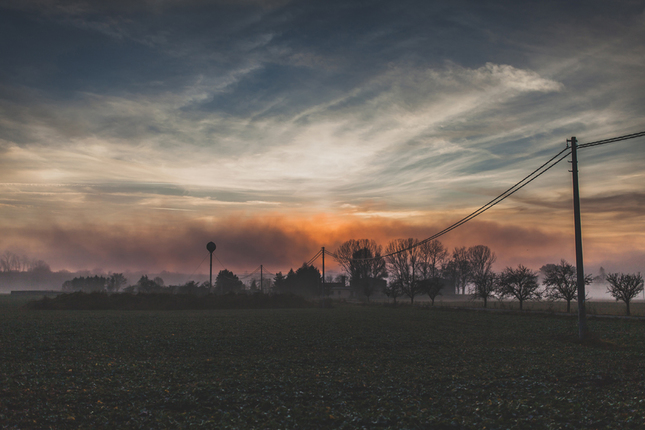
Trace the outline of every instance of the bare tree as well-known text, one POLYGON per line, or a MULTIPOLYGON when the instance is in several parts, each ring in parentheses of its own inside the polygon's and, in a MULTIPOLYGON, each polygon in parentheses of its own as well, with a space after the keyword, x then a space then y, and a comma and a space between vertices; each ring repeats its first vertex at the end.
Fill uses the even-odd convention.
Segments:
POLYGON ((625 302, 626 306, 626 315, 630 315, 630 301, 643 291, 644 287, 644 282, 640 272, 636 274, 610 273, 605 277, 609 285, 607 290, 617 301, 621 300, 625 302))
MULTIPOLYGON (((576 268, 563 259, 559 264, 550 264, 543 266, 540 270, 544 275, 544 280, 543 282, 546 287, 546 295, 549 299, 556 300, 566 300, 567 304, 567 313, 570 313, 570 305, 572 300, 577 300, 578 295, 577 276, 576 268)), ((585 275, 585 285, 589 285, 592 281, 591 275, 585 275)))
POLYGON ((470 263, 468 257, 468 250, 464 247, 454 248, 451 260, 448 261, 444 267, 444 275, 449 278, 456 289, 457 294, 461 288, 461 294, 465 294, 465 287, 471 277, 471 272, 470 263))
POLYGON ((496 261, 496 256, 487 245, 478 245, 469 248, 467 251, 467 258, 469 265, 471 277, 484 276, 491 272, 493 263, 496 261))
POLYGON ((538 300, 542 297, 538 289, 539 287, 537 280, 538 274, 520 264, 516 270, 511 267, 507 267, 499 276, 498 283, 498 292, 501 297, 511 296, 515 298, 519 301, 519 307, 522 311, 524 301, 533 299, 538 300))
POLYGON ((386 286, 383 292, 387 297, 392 298, 395 306, 397 302, 397 298, 403 295, 403 291, 402 290, 400 281, 396 280, 395 281, 389 282, 386 286))
POLYGON ((414 302, 414 298, 422 292, 422 285, 418 282, 421 280, 420 259, 420 251, 417 246, 419 240, 411 238, 406 239, 396 239, 389 243, 386 249, 386 254, 394 254, 387 257, 387 261, 391 274, 395 281, 399 283, 404 294, 410 298, 412 305, 414 302))
POLYGON ((353 255, 353 270, 350 279, 350 284, 361 293, 367 297, 368 303, 371 296, 375 293, 378 282, 387 276, 386 263, 381 254, 381 246, 378 245, 374 253, 367 247, 357 250, 353 255))
POLYGON ((351 277, 354 268, 357 263, 354 258, 354 254, 361 249, 366 249, 372 252, 372 254, 380 253, 382 248, 374 241, 369 239, 358 239, 360 240, 350 239, 339 246, 339 248, 335 251, 334 255, 349 277, 351 277))
POLYGON ((437 278, 440 276, 441 268, 448 257, 448 252, 442 243, 438 240, 431 240, 433 241, 426 242, 419 245, 419 254, 420 268, 423 279, 428 279, 437 278))
POLYGON ((493 271, 489 271, 485 273, 476 274, 472 277, 472 281, 474 285, 474 289, 473 298, 477 299, 478 298, 483 299, 484 303, 484 308, 486 308, 488 299, 494 297, 497 290, 498 284, 498 277, 493 271))
POLYGON ((16 254, 10 251, 5 251, 0 257, 0 268, 3 272, 7 272, 20 271, 21 269, 21 261, 20 257, 16 254))
POLYGON ((493 296, 496 289, 496 276, 492 271, 492 266, 496 259, 495 253, 491 251, 489 247, 484 245, 477 245, 469 248, 466 252, 466 256, 468 263, 469 274, 468 281, 472 282, 474 286, 473 298, 480 298, 484 300, 484 306, 486 309, 488 299, 493 296))
POLYGON ((441 272, 448 256, 448 252, 442 243, 438 240, 433 240, 419 245, 419 269, 420 273, 419 278, 420 286, 420 290, 428 295, 433 305, 437 296, 440 295, 444 285, 443 279, 441 279, 441 272))
POLYGON ((374 294, 379 281, 387 276, 386 263, 382 256, 382 247, 373 240, 368 239, 352 240, 344 242, 337 250, 335 254, 337 259, 349 277, 350 284, 356 291, 365 295, 369 302, 370 296, 374 294))
POLYGON ((51 269, 49 265, 43 260, 38 260, 34 259, 30 261, 30 265, 28 269, 29 272, 36 273, 50 273, 51 269))
POLYGON ((20 264, 21 266, 20 271, 27 271, 31 270, 34 266, 38 264, 38 260, 32 259, 30 258, 26 255, 22 255, 20 258, 20 264))
POLYGON ((441 295, 441 291, 444 285, 444 280, 438 276, 418 281, 420 282, 421 290, 427 294, 431 300, 431 304, 434 305, 435 300, 437 296, 441 295))
POLYGON ((43 272, 44 266, 48 267, 46 271, 50 271, 48 264, 42 260, 35 259, 23 254, 24 255, 19 255, 11 251, 5 251, 0 256, 0 272, 43 272))

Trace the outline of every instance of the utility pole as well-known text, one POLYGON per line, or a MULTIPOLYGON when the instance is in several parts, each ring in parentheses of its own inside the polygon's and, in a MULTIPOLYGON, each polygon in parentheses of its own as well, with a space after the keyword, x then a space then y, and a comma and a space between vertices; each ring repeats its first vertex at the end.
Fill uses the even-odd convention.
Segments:
POLYGON ((577 150, 578 143, 575 136, 566 141, 571 144, 573 188, 574 218, 576 255, 577 282, 578 296, 578 311, 579 337, 581 341, 586 338, 588 333, 586 317, 585 298, 585 279, 583 261, 582 234, 581 231, 581 216, 579 190, 577 150))
POLYGON ((260 266, 261 272, 261 278, 260 287, 261 293, 264 293, 263 286, 263 265, 260 266))
POLYGON ((325 249, 326 248, 322 247, 322 295, 324 299, 325 291, 325 249))

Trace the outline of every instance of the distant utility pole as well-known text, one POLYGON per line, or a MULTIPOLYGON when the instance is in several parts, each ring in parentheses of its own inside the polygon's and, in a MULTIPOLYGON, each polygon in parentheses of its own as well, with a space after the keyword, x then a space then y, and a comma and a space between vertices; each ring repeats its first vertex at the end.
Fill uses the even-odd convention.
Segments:
POLYGON ((261 293, 263 293, 264 292, 263 287, 263 265, 260 266, 261 271, 260 288, 261 293))
POLYGON ((323 298, 325 294, 325 249, 326 248, 322 247, 322 294, 323 298))
POLYGON ((573 188, 574 218, 576 255, 577 280, 578 296, 578 310, 579 338, 582 340, 586 338, 588 333, 586 317, 585 298, 585 278, 583 262, 582 234, 581 231, 581 216, 579 192, 577 150, 578 144, 575 136, 566 142, 571 144, 573 188))

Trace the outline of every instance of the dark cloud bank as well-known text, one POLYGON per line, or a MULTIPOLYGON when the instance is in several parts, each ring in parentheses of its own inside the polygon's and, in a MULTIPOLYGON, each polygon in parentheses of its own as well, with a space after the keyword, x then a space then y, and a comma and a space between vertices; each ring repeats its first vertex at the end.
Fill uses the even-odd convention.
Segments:
MULTIPOLYGON (((261 264, 271 271, 285 271, 308 260, 323 246, 332 251, 348 238, 373 238, 384 246, 392 239, 400 237, 415 237, 421 240, 445 226, 409 225, 402 221, 370 220, 316 227, 316 219, 306 222, 294 222, 285 218, 266 221, 260 219, 240 220, 232 218, 213 223, 190 222, 133 228, 121 226, 34 227, 20 231, 2 231, 1 249, 11 249, 46 258, 52 268, 74 270, 99 268, 106 272, 136 271, 192 273, 208 254, 205 246, 208 241, 215 241, 217 248, 215 254, 226 267, 237 271, 252 270, 261 264)), ((573 240, 538 228, 502 225, 494 222, 473 221, 440 239, 449 247, 487 244, 499 255, 499 266, 522 263, 537 268, 543 264, 563 258, 573 260, 573 240), (553 256, 553 249, 561 249, 561 255, 553 256)), ((206 273, 208 265, 202 265, 199 272, 206 273)), ((333 261, 327 261, 330 267, 334 267, 333 261)), ((221 268, 216 259, 215 266, 221 268)), ((591 256, 598 253, 590 251, 591 256)))

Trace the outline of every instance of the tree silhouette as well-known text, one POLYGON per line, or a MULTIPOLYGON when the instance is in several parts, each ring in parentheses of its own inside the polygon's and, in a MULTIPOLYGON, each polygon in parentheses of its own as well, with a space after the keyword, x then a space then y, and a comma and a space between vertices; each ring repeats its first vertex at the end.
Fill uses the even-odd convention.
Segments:
POLYGON ((381 257, 380 252, 381 247, 379 245, 374 255, 371 249, 367 248, 362 248, 354 252, 352 256, 352 269, 350 277, 350 284, 359 292, 366 296, 369 303, 370 296, 374 294, 376 290, 378 282, 387 276, 386 265, 385 260, 381 257))
POLYGON ((491 251, 489 247, 484 245, 477 245, 469 248, 466 252, 466 258, 468 262, 468 281, 472 282, 474 287, 473 298, 481 298, 484 302, 484 308, 486 308, 488 299, 493 296, 496 290, 497 275, 492 270, 492 266, 496 259, 495 253, 491 251))
MULTIPOLYGON (((539 269, 545 277, 543 282, 546 287, 546 295, 549 299, 556 300, 566 300, 567 304, 566 312, 570 313, 570 305, 572 300, 577 300, 578 296, 577 275, 576 268, 563 259, 557 264, 548 264, 539 269)), ((585 285, 589 285, 592 281, 591 275, 585 275, 585 285)))
POLYGON ((498 287, 498 276, 492 271, 482 273, 474 274, 471 279, 474 285, 474 289, 473 298, 478 298, 483 299, 484 303, 484 308, 487 308, 487 302, 489 298, 494 297, 498 287))
POLYGON ((244 289, 244 285, 242 281, 232 272, 226 269, 224 269, 219 271, 215 281, 216 291, 220 294, 224 294, 232 292, 239 292, 244 289))
POLYGON ((321 277, 320 271, 316 267, 305 264, 296 270, 291 269, 285 277, 279 271, 274 278, 274 288, 277 293, 290 293, 308 297, 320 295, 321 277))
POLYGON ((643 291, 644 287, 644 282, 640 272, 636 274, 610 273, 605 277, 609 285, 607 290, 617 301, 621 300, 625 302, 626 306, 626 315, 630 315, 630 301, 643 291))
POLYGON ((203 296, 207 295, 210 291, 210 286, 208 280, 200 285, 197 281, 188 281, 183 285, 172 288, 179 294, 191 295, 198 296, 203 296))
POLYGON ((109 275, 107 283, 107 292, 118 292, 122 286, 126 284, 127 280, 122 273, 114 273, 109 275))
POLYGON ((320 272, 316 267, 305 264, 295 271, 295 280, 297 287, 298 294, 305 296, 316 296, 320 294, 321 276, 320 272))
POLYGON ((420 288, 422 292, 428 295, 433 305, 437 296, 440 295, 445 283, 441 277, 442 269, 448 257, 448 252, 442 243, 438 240, 433 240, 428 242, 423 243, 418 247, 419 251, 420 288))
POLYGON ((461 294, 465 294, 465 287, 471 277, 471 271, 470 262, 468 256, 468 250, 464 247, 458 247, 460 248, 455 248, 452 254, 452 258, 447 262, 444 268, 444 276, 450 279, 458 294, 461 289, 461 294))
MULTIPOLYGON (((33 273, 42 274, 47 274, 51 273, 51 269, 49 265, 45 261, 41 260, 34 260, 36 259, 29 261, 28 271, 33 273)), ((26 267, 28 266, 24 266, 22 267, 26 267)))
POLYGON ((162 278, 156 278, 153 280, 149 279, 147 275, 143 275, 137 282, 136 287, 136 291, 140 293, 157 293, 164 292, 163 285, 159 285, 156 281, 162 278))
POLYGON ((403 295, 403 292, 400 281, 398 279, 388 283, 385 288, 383 292, 388 298, 392 298, 395 306, 397 302, 397 298, 403 295))
POLYGON ((67 292, 80 291, 89 293, 92 292, 97 292, 106 291, 108 282, 108 278, 101 276, 97 275, 93 277, 76 277, 71 280, 65 281, 62 285, 62 290, 67 292))
POLYGON ((376 290, 379 281, 387 276, 386 265, 385 260, 381 257, 382 251, 382 247, 373 240, 366 239, 354 240, 352 239, 344 243, 337 249, 335 254, 337 259, 349 277, 350 284, 355 291, 366 296, 369 302, 371 296, 376 290))
POLYGON ((428 295, 431 300, 431 304, 434 305, 435 300, 437 296, 441 295, 441 291, 444 285, 444 280, 439 277, 430 277, 430 278, 419 281, 421 290, 428 295))
POLYGON ((295 271, 292 269, 290 269, 285 278, 285 288, 284 292, 286 292, 296 294, 298 289, 297 279, 295 271))
POLYGON ((466 255, 467 260, 468 260, 470 276, 471 278, 485 276, 492 271, 492 266, 496 259, 495 253, 491 251, 489 247, 484 245, 479 245, 468 248, 466 255))
POLYGON ((448 252, 442 243, 438 240, 433 240, 428 242, 422 243, 419 247, 419 253, 420 269, 422 278, 427 280, 440 277, 442 267, 448 257, 448 252))
POLYGON ((21 267, 21 261, 20 256, 10 251, 5 251, 0 257, 0 268, 3 272, 7 272, 20 271, 21 267))
POLYGON ((419 281, 422 280, 422 273, 419 266, 421 262, 419 257, 420 251, 415 245, 419 242, 417 239, 410 238, 406 239, 396 239, 389 243, 386 249, 386 254, 394 254, 388 255, 387 260, 390 272, 394 279, 394 284, 398 283, 402 292, 410 298, 412 305, 414 302, 414 298, 422 292, 422 286, 419 281))
POLYGON ((519 301, 519 307, 522 311, 524 301, 534 299, 540 299, 541 295, 538 290, 539 286, 537 280, 537 274, 531 270, 520 264, 516 270, 508 266, 499 276, 498 283, 498 292, 501 297, 511 296, 515 298, 519 301))
POLYGON ((274 288, 277 293, 283 293, 287 292, 286 289, 286 279, 284 275, 280 272, 277 272, 274 278, 274 288))

